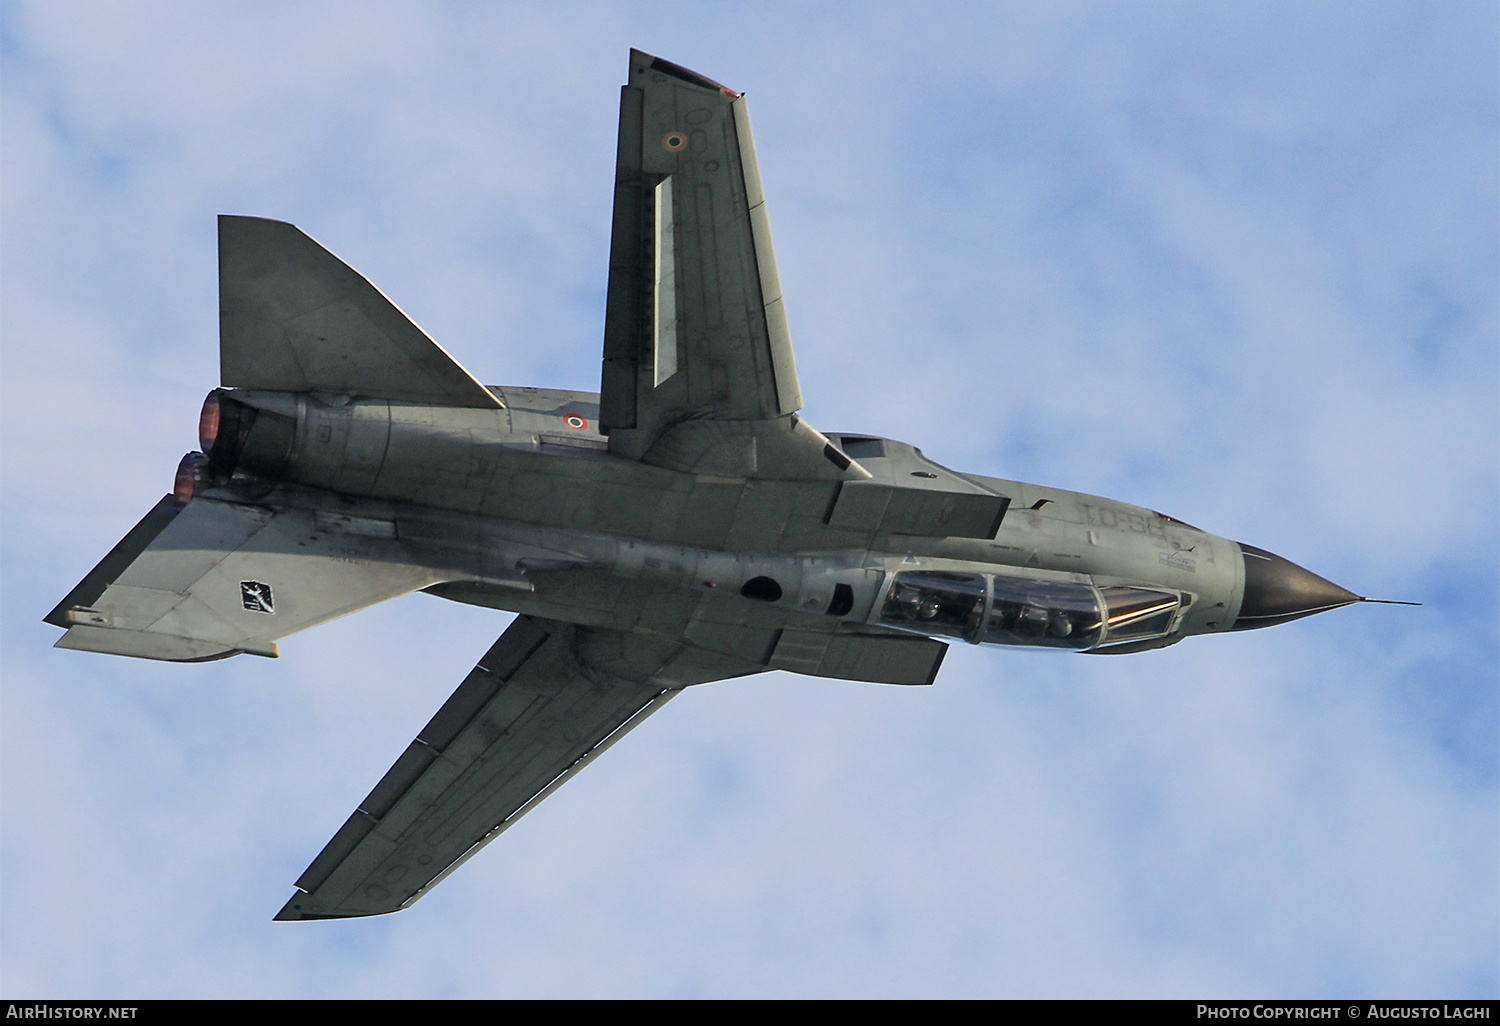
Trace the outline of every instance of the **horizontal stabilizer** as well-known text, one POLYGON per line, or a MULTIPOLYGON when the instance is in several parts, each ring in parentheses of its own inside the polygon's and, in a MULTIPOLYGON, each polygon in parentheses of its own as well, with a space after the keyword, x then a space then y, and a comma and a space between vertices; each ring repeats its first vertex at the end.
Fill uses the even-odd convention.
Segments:
POLYGON ((368 281, 292 224, 260 218, 221 215, 219 221, 220 328, 221 384, 230 387, 298 392, 319 391, 453 406, 493 408, 502 404, 479 382, 368 281))

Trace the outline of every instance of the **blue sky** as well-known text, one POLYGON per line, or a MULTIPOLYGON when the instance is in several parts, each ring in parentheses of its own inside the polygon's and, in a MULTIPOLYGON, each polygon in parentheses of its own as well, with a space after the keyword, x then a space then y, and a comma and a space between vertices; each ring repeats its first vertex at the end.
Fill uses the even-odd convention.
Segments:
POLYGON ((1497 17, 1492 4, 191 4, 10 3, 0 6, 0 516, 0 991, 23 996, 1495 996, 1500 989, 1497 366, 1497 17), (597 389, 617 99, 631 45, 699 70, 749 94, 810 422, 904 438, 947 465, 1131 500, 1284 555, 1358 592, 1426 604, 1347 609, 1294 624, 1120 659, 954 648, 935 688, 885 688, 777 674, 694 689, 646 724, 408 912, 365 922, 272 924, 296 876, 502 628, 505 616, 414 595, 286 641, 281 659, 180 666, 57 651, 41 617, 166 490, 217 372, 214 216, 222 211, 290 219, 360 269, 485 382, 597 389))

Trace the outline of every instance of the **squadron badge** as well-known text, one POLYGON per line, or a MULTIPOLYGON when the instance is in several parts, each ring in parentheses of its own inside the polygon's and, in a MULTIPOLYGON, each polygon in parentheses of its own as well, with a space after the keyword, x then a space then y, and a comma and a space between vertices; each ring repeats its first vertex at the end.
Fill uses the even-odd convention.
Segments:
POLYGON ((274 614, 274 600, 271 586, 267 583, 256 581, 242 581, 240 584, 243 608, 250 611, 268 614, 274 614))

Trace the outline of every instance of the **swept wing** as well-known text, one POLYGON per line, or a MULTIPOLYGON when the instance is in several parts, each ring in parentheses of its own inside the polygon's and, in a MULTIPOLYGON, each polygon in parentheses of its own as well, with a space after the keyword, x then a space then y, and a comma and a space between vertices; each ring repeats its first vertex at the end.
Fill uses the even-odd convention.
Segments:
MULTIPOLYGON (((599 421, 613 455, 694 474, 695 487, 752 494, 759 517, 732 504, 693 521, 709 535, 781 525, 794 516, 848 531, 992 537, 1008 501, 957 475, 910 468, 866 438, 870 470, 795 415, 802 402, 744 97, 679 66, 634 50, 622 97, 599 421)), ((754 623, 755 607, 700 594, 693 602, 666 595, 647 605, 659 613, 681 606, 680 623, 626 630, 523 615, 510 626, 305 871, 279 920, 374 915, 403 909, 685 686, 780 668, 845 679, 931 684, 947 646, 894 631, 840 632, 834 620, 784 627, 754 623)), ((59 646, 162 659, 201 661, 244 652, 274 656, 276 639, 382 600, 468 577, 436 568, 390 525, 294 504, 273 508, 208 494, 182 505, 167 496, 46 619, 68 629, 59 646)), ((276 393, 322 393, 452 407, 500 408, 504 405, 365 279, 291 224, 255 218, 220 218, 221 380, 225 386, 276 393)))
POLYGON ((198 497, 181 508, 167 495, 45 619, 68 630, 55 647, 175 661, 204 661, 243 653, 276 656, 276 639, 450 578, 452 574, 430 567, 394 537, 350 534, 326 514, 306 509, 283 509, 198 497))
POLYGON ((522 615, 507 629, 297 881, 298 891, 275 918, 283 920, 353 917, 393 912, 409 905, 687 685, 753 673, 765 668, 679 644, 613 630, 583 627, 522 615))
MULTIPOLYGON (((766 473, 765 460, 756 460, 757 444, 784 451, 802 401, 745 98, 695 73, 642 52, 632 50, 629 82, 622 88, 599 419, 613 452, 660 465, 753 477, 766 473), (713 466, 703 466, 699 458, 716 448, 713 466)), ((809 430, 804 446, 816 455, 828 440, 809 430)))

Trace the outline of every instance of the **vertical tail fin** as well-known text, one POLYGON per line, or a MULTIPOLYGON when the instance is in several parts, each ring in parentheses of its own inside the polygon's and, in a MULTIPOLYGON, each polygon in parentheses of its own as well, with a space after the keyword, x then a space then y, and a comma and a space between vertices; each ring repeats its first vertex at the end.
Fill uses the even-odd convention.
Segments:
POLYGON ((290 223, 258 218, 220 215, 219 235, 221 383, 227 386, 284 391, 324 391, 444 405, 485 408, 503 404, 367 280, 290 223))

